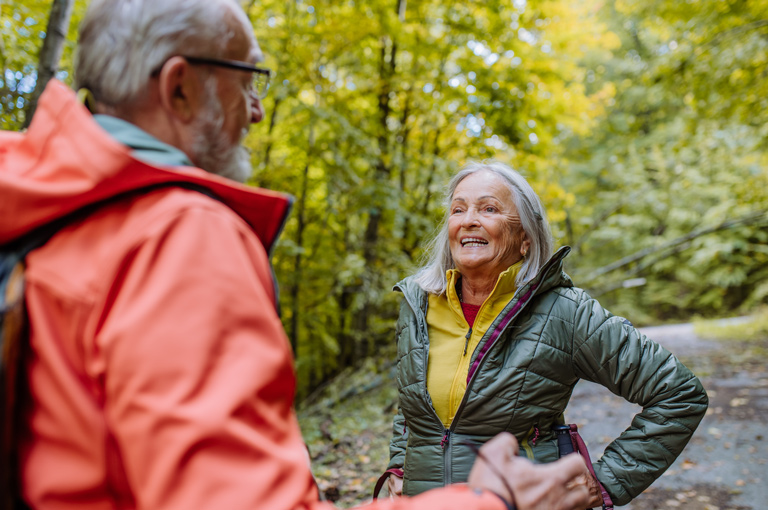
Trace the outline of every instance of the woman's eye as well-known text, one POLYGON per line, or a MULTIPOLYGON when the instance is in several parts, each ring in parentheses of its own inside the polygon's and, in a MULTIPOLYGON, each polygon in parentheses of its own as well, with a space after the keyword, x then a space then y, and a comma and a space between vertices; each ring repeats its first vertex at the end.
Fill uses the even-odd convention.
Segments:
POLYGON ((485 209, 485 211, 489 213, 493 213, 497 211, 496 207, 488 206, 485 209))
POLYGON ((452 210, 452 214, 457 214, 462 212, 463 211, 459 208, 456 208, 452 210))

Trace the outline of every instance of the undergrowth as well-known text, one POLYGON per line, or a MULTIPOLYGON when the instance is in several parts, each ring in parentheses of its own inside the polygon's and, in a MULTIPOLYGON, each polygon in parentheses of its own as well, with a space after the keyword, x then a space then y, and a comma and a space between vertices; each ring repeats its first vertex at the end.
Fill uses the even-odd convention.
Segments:
POLYGON ((768 340, 768 306, 759 309, 749 317, 729 319, 711 320, 698 319, 693 321, 694 327, 694 332, 699 336, 703 338, 732 341, 757 342, 768 340))
POLYGON ((357 369, 347 371, 299 405, 297 412, 303 436, 312 458, 312 470, 323 498, 335 502, 341 507, 358 505, 370 499, 375 482, 384 471, 388 463, 392 421, 397 409, 397 393, 393 360, 383 355, 381 360, 368 359, 357 369))

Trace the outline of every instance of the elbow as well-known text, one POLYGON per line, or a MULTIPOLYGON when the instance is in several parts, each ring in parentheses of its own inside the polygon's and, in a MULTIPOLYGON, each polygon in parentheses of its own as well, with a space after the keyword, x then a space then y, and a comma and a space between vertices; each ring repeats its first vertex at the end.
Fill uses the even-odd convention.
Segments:
POLYGON ((656 411, 673 421, 679 423, 692 434, 696 429, 706 413, 709 405, 709 398, 705 389, 700 380, 692 374, 687 378, 679 381, 675 384, 668 387, 664 394, 659 394, 659 400, 654 405, 656 411))
POLYGON ((698 378, 694 376, 693 380, 694 380, 698 397, 697 401, 699 405, 699 421, 701 421, 706 413, 709 405, 709 397, 705 389, 698 378))
POLYGON ((686 415, 689 426, 690 424, 691 434, 696 429, 706 414, 709 404, 709 398, 707 393, 701 382, 696 376, 692 376, 689 382, 685 385, 686 389, 681 392, 681 399, 679 402, 683 407, 681 415, 686 415))
POLYGON ((671 384, 667 387, 668 392, 667 395, 670 400, 668 404, 677 409, 680 417, 687 416, 689 420, 695 424, 693 428, 695 429, 706 413, 709 405, 709 398, 707 392, 699 378, 690 371, 690 370, 675 359, 677 365, 676 369, 669 375, 673 376, 668 380, 671 384))

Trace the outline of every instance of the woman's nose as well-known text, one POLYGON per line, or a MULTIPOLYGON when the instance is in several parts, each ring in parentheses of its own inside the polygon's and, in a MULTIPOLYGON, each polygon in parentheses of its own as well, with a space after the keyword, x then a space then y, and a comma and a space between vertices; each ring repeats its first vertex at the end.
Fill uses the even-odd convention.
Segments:
POLYGON ((469 208, 462 217, 462 226, 468 227, 471 226, 475 226, 479 224, 477 210, 476 212, 473 208, 469 208))

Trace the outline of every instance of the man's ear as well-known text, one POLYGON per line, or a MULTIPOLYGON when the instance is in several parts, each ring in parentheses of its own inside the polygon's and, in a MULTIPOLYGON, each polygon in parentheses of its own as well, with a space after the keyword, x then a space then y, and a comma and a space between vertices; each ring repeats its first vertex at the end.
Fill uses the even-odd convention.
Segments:
POLYGON ((158 77, 159 99, 163 109, 184 123, 188 123, 197 118, 198 111, 203 107, 204 97, 203 82, 201 77, 187 60, 180 56, 173 56, 163 66, 158 77))

